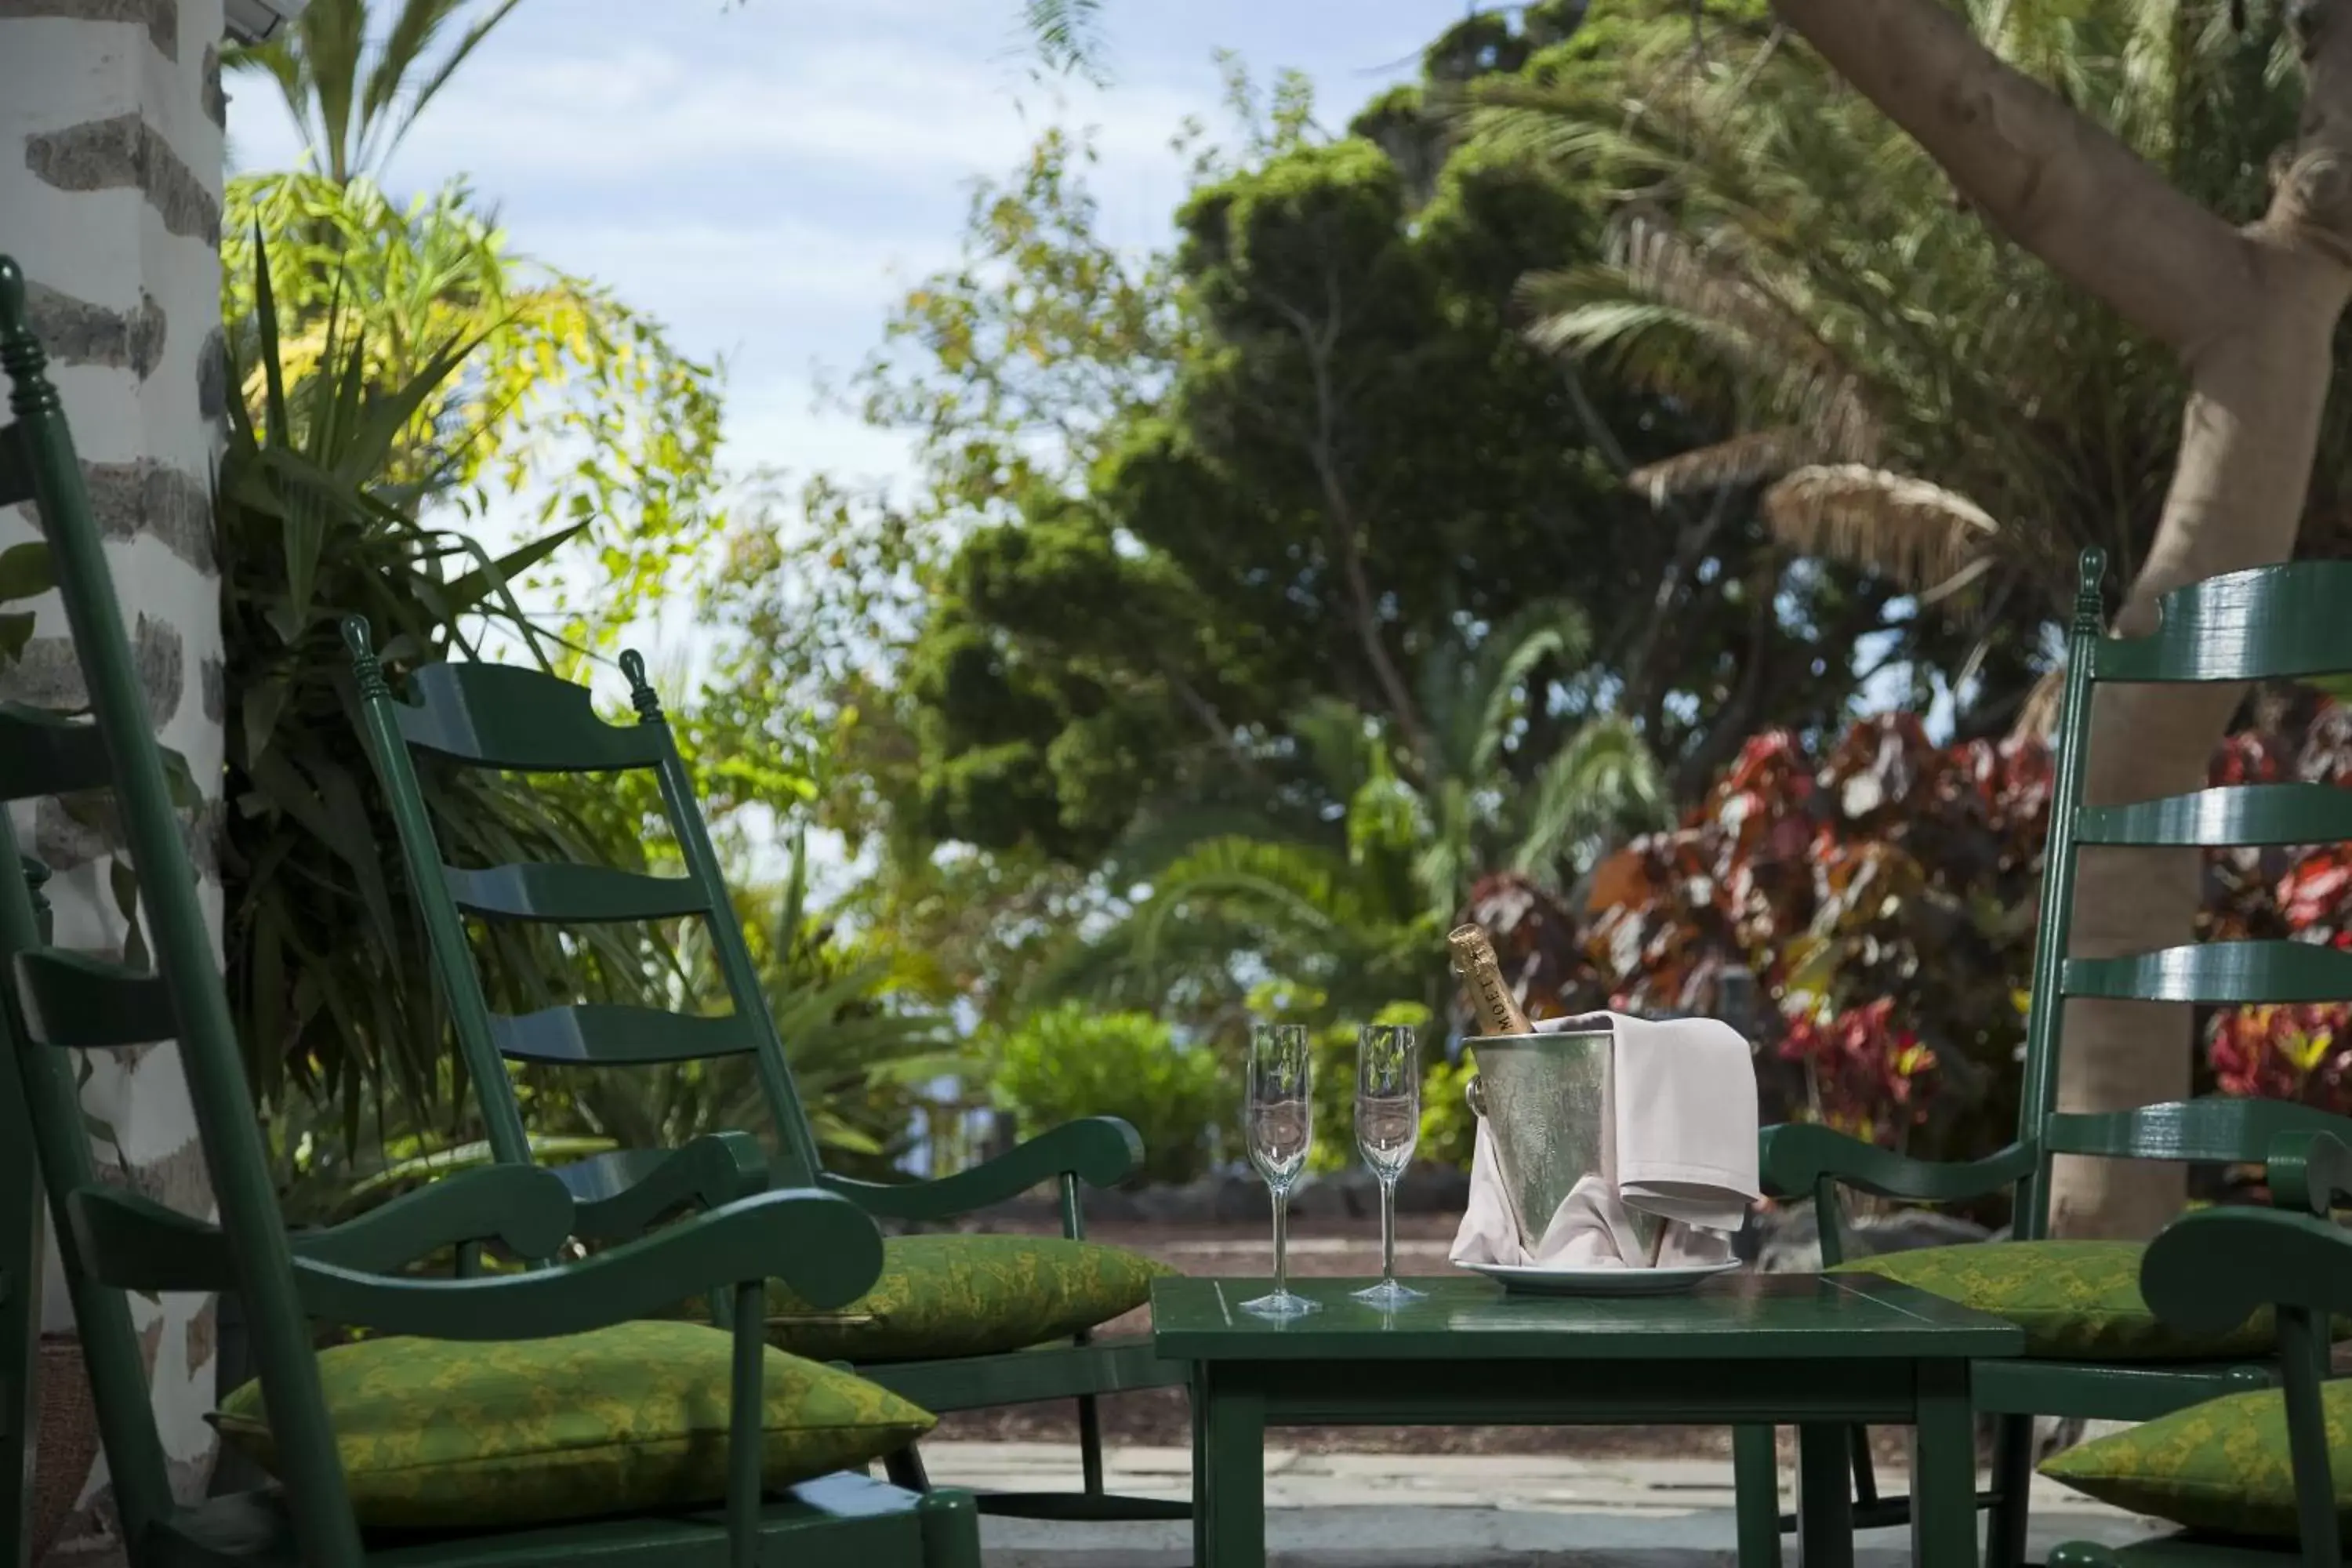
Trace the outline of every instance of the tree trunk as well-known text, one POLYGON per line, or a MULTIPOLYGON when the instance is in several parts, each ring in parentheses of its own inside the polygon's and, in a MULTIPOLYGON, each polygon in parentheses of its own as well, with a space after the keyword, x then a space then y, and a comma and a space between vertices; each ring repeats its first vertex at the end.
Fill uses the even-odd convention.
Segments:
MULTIPOLYGON (((223 0, 19 0, 0 11, 0 246, 24 263, 31 281, 35 326, 49 353, 122 596, 160 736, 184 754, 209 797, 217 797, 222 757, 218 582, 210 545, 209 477, 228 393, 222 364, 219 258, 225 110, 219 78, 223 0)), ((210 1215, 210 1190, 175 1047, 163 1046, 98 1059, 84 1103, 115 1135, 95 1143, 100 1163, 124 1161, 131 1185, 181 1210, 210 1215)), ((150 1358, 157 1417, 178 1492, 201 1497, 213 1457, 214 1306, 209 1299, 174 1295, 131 1303, 150 1358)), ((62 945, 100 948, 121 944, 125 929, 109 882, 110 848, 47 800, 18 824, 23 841, 58 873, 47 888, 62 945)), ((78 705, 83 689, 56 600, 50 599, 22 663, 0 671, 0 696, 46 705, 78 705)), ((102 1560, 114 1551, 101 1466, 59 1545, 78 1561, 102 1560)), ((195 837, 216 934, 220 901, 207 816, 195 837)), ((52 1258, 43 1323, 56 1331, 73 1326, 52 1258)), ((32 535, 32 521, 18 509, 0 509, 0 547, 32 535)))
MULTIPOLYGON (((1774 0, 1775 10, 1857 89, 1917 141, 1987 220, 2177 353, 2192 383, 2179 459, 2151 552, 2124 601, 2118 629, 2148 630, 2162 593, 2200 577, 2289 558, 2301 519, 2332 366, 2332 332, 2352 290, 2352 0, 2295 0, 2290 12, 2306 91, 2298 142, 2282 160, 2265 217, 2242 232, 2189 199, 2102 128, 1997 58, 1936 0, 1774 0)), ((2098 693, 2085 787, 2094 804, 2168 795, 2200 787, 2239 689, 2115 688, 2098 693)), ((2123 1109, 2186 1096, 2193 1059, 2187 1009, 2157 1005, 2070 1002, 2062 1032, 2060 1105, 2070 1110, 2123 1109)), ((2146 951, 2192 941, 2198 882, 2194 854, 2092 850, 2080 868, 2072 952, 2086 957, 2146 951)), ((2179 1168, 2062 1159, 2053 1188, 2056 1235, 2146 1237, 2179 1211, 2184 1194, 2179 1168)))

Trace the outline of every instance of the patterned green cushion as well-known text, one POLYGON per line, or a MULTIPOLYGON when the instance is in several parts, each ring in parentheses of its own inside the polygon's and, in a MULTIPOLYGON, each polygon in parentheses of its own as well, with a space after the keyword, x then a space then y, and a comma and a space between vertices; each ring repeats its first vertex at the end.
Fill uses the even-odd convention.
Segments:
MULTIPOLYGON (((383 1527, 485 1528, 718 1501, 725 1496, 732 1336, 707 1326, 679 1321, 643 1321, 556 1339, 476 1344, 398 1337, 365 1340, 320 1352, 317 1361, 356 1510, 362 1524, 383 1527)), ((929 1413, 865 1380, 772 1350, 767 1351, 765 1477, 776 1486, 864 1462, 905 1447, 936 1424, 929 1413)), ((269 1468, 275 1458, 257 1384, 247 1383, 223 1400, 215 1422, 226 1436, 269 1468)))
POLYGON ((1153 1279, 1177 1271, 1126 1248, 1055 1237, 1001 1235, 937 1234, 887 1238, 883 1271, 874 1289, 838 1312, 814 1312, 779 1283, 768 1288, 769 1336, 772 1343, 802 1356, 856 1363, 970 1356, 1024 1349, 1097 1326, 1146 1303, 1153 1279))
MULTIPOLYGON (((2223 1396, 2055 1455, 2042 1465, 2042 1473, 2105 1503, 2199 1531, 2289 1540, 2298 1535, 2283 1394, 2268 1390, 2223 1396)), ((2322 1398, 2338 1521, 2352 1524, 2352 1381, 2334 1381, 2325 1384, 2322 1398)))
POLYGON ((1854 1260, 1830 1272, 1870 1272, 2016 1322, 2026 1331, 2028 1356, 2071 1359, 2161 1361, 2266 1353, 2275 1346, 2272 1316, 2267 1308, 2237 1330, 2218 1337, 2192 1334, 2160 1322, 2141 1298, 2137 1279, 2146 1244, 2125 1241, 2025 1241, 1980 1243, 1910 1250, 1854 1260))

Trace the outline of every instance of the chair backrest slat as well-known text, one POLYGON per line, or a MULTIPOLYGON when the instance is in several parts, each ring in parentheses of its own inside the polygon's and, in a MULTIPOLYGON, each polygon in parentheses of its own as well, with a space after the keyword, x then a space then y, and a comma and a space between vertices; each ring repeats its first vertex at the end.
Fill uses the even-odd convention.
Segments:
POLYGON ((109 777, 103 738, 94 724, 11 703, 0 703, 0 801, 21 801, 104 787, 109 777))
POLYGON ((2171 797, 2105 806, 2084 806, 2077 816, 2077 844, 2137 847, 2273 847, 2352 840, 2352 790, 2331 784, 2297 783, 2290 784, 2217 786, 2171 797))
POLYGON ((588 1004, 553 1007, 518 1016, 492 1016, 491 1034, 500 1054, 510 1060, 546 1064, 623 1066, 688 1062, 746 1054, 758 1049, 757 1036, 748 1021, 735 1016, 699 1016, 623 1005, 588 1004))
POLYGON ((499 1161, 523 1163, 532 1156, 506 1062, 606 1066, 666 1064, 749 1055, 775 1131, 777 1180, 791 1185, 813 1183, 818 1172, 816 1143, 675 739, 635 654, 621 656, 638 721, 617 727, 596 716, 589 691, 532 668, 477 664, 426 664, 409 674, 409 701, 393 696, 363 619, 345 620, 370 754, 383 785, 428 935, 439 985, 484 1113, 489 1142, 499 1161), (424 752, 466 766, 526 773, 638 769, 653 771, 686 868, 684 877, 651 877, 614 868, 540 864, 464 870, 447 865, 411 753, 424 752), (593 1002, 510 1017, 493 1010, 466 927, 467 914, 491 921, 588 924, 701 918, 732 1010, 714 1017, 593 1002))
POLYGON ((523 773, 599 772, 653 767, 659 761, 659 747, 640 727, 609 725, 595 714, 588 691, 540 670, 523 667, 471 662, 425 665, 412 676, 412 702, 394 706, 402 737, 410 746, 472 766, 523 773))
POLYGON ((443 878, 457 908, 468 914, 517 921, 568 924, 648 922, 709 913, 709 901, 697 882, 688 878, 642 875, 607 867, 541 863, 503 865, 478 869, 442 867, 443 878))
POLYGON ((2192 583, 2162 596, 2158 628, 2139 637, 2099 637, 2093 646, 2093 670, 2095 680, 2141 683, 2219 682, 2291 679, 2352 670, 2352 616, 2344 612, 2352 600, 2352 562, 2312 562, 2246 569, 2192 583))
POLYGON ((38 949, 16 954, 15 962, 26 1026, 31 1038, 41 1045, 76 1050, 122 1048, 172 1039, 178 1030, 170 991, 161 976, 84 953, 53 949, 38 949))
POLYGON ((2193 943, 2115 958, 2069 960, 2063 970, 2062 991, 2067 996, 2116 1000, 2143 1000, 2207 1005, 2317 1004, 2352 998, 2352 953, 2315 944, 2282 940, 2193 943))
MULTIPOLYGON (((0 366, 10 381, 9 406, 89 702, 105 744, 113 791, 152 943, 170 996, 182 1066, 249 1335, 299 1557, 313 1568, 362 1568, 364 1553, 320 1385, 308 1316, 297 1293, 290 1250, 218 964, 119 598, 57 391, 46 375, 46 358, 29 326, 26 279, 14 262, 0 258, 0 366)), ((127 1535, 136 1542, 165 1519, 173 1504, 146 1403, 143 1369, 121 1298, 86 1277, 87 1260, 67 1255, 68 1269, 86 1275, 75 1302, 88 1355, 130 1365, 91 1371, 93 1385, 130 1378, 147 1436, 138 1437, 132 1417, 119 1414, 104 1429, 127 1535), (92 1299, 93 1291, 114 1300, 112 1311, 92 1299)), ((88 1184, 89 1155, 73 1085, 57 1054, 26 1047, 19 1016, 9 1020, 19 1071, 41 1140, 39 1155, 53 1200, 88 1184)), ((16 892, 0 900, 10 958, 38 942, 9 905, 31 912, 21 876, 0 875, 16 892)))

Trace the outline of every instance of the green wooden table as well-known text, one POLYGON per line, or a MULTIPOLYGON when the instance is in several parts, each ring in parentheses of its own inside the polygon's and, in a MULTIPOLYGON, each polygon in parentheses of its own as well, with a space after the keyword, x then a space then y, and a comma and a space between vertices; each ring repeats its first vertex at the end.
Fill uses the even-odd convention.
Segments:
MULTIPOLYGON (((1716 1425, 1800 1427, 1800 1530, 1806 1568, 1847 1568, 1853 1559, 1847 1428, 1859 1423, 1913 1426, 1914 1560, 1922 1568, 1974 1568, 1977 1557, 1970 1361, 2020 1354, 2024 1336, 2014 1325, 1870 1276, 1753 1275, 1719 1278, 1685 1295, 1621 1299, 1510 1297, 1487 1280, 1464 1276, 1413 1280, 1427 1299, 1392 1314, 1349 1300, 1362 1279, 1292 1279, 1290 1288, 1322 1302, 1323 1311, 1282 1322, 1255 1318, 1237 1304, 1268 1289, 1265 1279, 1166 1279, 1153 1287, 1154 1334, 1160 1354, 1192 1366, 1196 1568, 1260 1568, 1265 1561, 1264 1449, 1268 1426, 1345 1425, 1716 1425)), ((1777 1560, 1776 1535, 1739 1542, 1745 1568, 1777 1560)))

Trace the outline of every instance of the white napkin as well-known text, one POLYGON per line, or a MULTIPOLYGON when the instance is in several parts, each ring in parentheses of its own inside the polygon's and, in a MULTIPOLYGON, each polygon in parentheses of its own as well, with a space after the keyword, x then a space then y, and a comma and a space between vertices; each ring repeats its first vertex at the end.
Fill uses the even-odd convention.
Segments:
POLYGON ((1580 1181, 1545 1224, 1532 1249, 1524 1243, 1528 1227, 1514 1213, 1484 1121, 1476 1128, 1469 1203, 1450 1255, 1454 1262, 1559 1268, 1705 1266, 1730 1260, 1732 1236, 1760 1193, 1758 1156, 1759 1113, 1752 1058, 1747 1042, 1726 1024, 1704 1019, 1651 1022, 1610 1012, 1540 1022, 1538 1033, 1609 1025, 1613 1041, 1604 1106, 1602 1171, 1580 1181), (1666 1221, 1654 1260, 1634 1236, 1632 1215, 1636 1209, 1666 1221))

